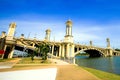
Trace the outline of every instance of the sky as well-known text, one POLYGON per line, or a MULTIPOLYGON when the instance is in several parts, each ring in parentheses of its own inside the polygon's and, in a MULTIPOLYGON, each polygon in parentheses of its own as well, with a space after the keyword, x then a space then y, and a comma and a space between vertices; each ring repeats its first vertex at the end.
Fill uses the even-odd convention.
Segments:
POLYGON ((64 40, 65 33, 66 27, 65 22, 70 19, 73 22, 72 31, 74 39, 74 43, 77 43, 89 45, 89 40, 93 41, 93 45, 96 46, 102 47, 106 47, 106 38, 110 38, 112 48, 120 48, 120 36, 119 38, 120 30, 120 4, 119 6, 120 0, 0 0, 0 32, 4 31, 8 32, 9 24, 12 22, 16 22, 17 26, 16 28, 16 32, 15 36, 19 38, 21 34, 24 34, 26 38, 32 38, 36 37, 37 39, 42 40, 45 38, 45 30, 47 29, 51 29, 51 41, 59 41, 64 40))

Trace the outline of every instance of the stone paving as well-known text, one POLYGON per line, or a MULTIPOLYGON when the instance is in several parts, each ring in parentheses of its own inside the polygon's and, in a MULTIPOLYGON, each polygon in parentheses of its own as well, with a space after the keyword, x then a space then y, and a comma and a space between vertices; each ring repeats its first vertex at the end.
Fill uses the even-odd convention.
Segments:
POLYGON ((41 69, 27 70, 16 71, 2 72, 0 74, 0 80, 55 80, 56 78, 57 68, 49 68, 45 69, 41 69))

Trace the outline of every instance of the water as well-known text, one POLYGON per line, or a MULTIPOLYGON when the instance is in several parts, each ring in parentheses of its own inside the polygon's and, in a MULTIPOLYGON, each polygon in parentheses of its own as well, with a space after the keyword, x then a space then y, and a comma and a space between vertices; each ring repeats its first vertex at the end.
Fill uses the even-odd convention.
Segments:
POLYGON ((120 56, 108 57, 104 57, 94 58, 90 58, 86 56, 76 56, 76 64, 79 64, 77 65, 82 66, 96 69, 108 72, 120 75, 120 56))

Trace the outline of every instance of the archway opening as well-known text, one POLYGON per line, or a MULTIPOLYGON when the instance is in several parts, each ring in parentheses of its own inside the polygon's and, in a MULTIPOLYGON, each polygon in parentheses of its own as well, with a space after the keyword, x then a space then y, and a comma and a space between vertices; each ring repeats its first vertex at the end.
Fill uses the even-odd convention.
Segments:
POLYGON ((101 52, 97 50, 89 49, 90 50, 85 50, 83 51, 89 54, 89 57, 101 57, 102 55, 102 53, 101 52))
POLYGON ((84 49, 82 50, 81 50, 74 55, 77 56, 82 56, 95 57, 99 57, 103 56, 103 53, 98 50, 90 49, 84 49))

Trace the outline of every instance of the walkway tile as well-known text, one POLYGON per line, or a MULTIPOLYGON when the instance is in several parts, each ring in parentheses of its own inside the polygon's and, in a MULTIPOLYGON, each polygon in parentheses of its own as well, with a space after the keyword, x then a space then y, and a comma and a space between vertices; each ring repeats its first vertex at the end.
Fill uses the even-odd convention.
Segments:
POLYGON ((56 78, 57 68, 49 68, 45 69, 42 69, 28 70, 15 71, 3 72, 0 73, 0 80, 55 80, 56 78))

